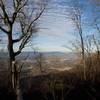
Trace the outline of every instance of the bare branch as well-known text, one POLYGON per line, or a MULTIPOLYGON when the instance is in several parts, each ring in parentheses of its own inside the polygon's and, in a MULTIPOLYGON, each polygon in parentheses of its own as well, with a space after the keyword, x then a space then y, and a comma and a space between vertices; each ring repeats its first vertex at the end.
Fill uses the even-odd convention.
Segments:
POLYGON ((20 36, 18 39, 14 39, 13 42, 14 43, 20 42, 25 36, 26 35, 24 35, 20 36))
POLYGON ((0 30, 7 34, 9 33, 7 30, 0 26, 0 30))
POLYGON ((36 17, 30 24, 27 30, 28 33, 33 23, 38 20, 44 11, 45 10, 45 6, 42 10, 36 17))
POLYGON ((8 23, 9 24, 11 24, 11 22, 10 22, 8 14, 7 14, 5 6, 2 0, 0 0, 1 2, 0 1, 1 5, 0 6, 3 12, 4 16, 8 23))
POLYGON ((21 45, 20 43, 19 50, 15 53, 15 57, 16 56, 21 53, 21 52, 25 46, 28 42, 32 35, 36 30, 35 31, 35 26, 34 25, 36 21, 40 18, 43 13, 45 9, 45 6, 38 15, 37 13, 37 15, 35 19, 32 20, 34 21, 30 21, 32 22, 28 25, 28 27, 26 31, 24 31, 25 27, 22 22, 22 20, 20 20, 21 27, 22 31, 22 35, 19 39, 13 40, 13 44, 14 43, 18 42, 22 40, 21 45))
POLYGON ((17 3, 17 7, 15 7, 15 2, 14 4, 15 12, 13 13, 12 22, 13 24, 16 19, 17 17, 17 15, 24 6, 25 8, 26 3, 27 5, 28 0, 25 1, 23 5, 21 5, 22 3, 21 4, 22 1, 21 0, 17 3))
POLYGON ((95 23, 96 28, 100 34, 100 29, 97 23, 95 23))

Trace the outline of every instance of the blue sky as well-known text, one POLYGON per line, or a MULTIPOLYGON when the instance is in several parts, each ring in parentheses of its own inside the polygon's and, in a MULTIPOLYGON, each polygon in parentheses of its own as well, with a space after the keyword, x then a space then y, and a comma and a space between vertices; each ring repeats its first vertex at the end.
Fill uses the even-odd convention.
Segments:
MULTIPOLYGON (((44 14, 40 21, 40 23, 39 27, 41 27, 45 29, 40 29, 40 31, 38 33, 38 37, 34 39, 35 44, 36 44, 35 46, 39 48, 42 51, 57 51, 66 52, 70 50, 66 48, 62 45, 65 45, 70 46, 71 44, 70 40, 71 41, 76 40, 74 39, 80 36, 76 35, 78 34, 74 35, 75 28, 71 21, 68 20, 67 15, 67 5, 66 1, 69 1, 67 0, 52 0, 52 4, 50 5, 49 5, 52 9, 47 10, 44 14)), ((84 18, 86 17, 86 18, 90 16, 91 12, 90 11, 91 8, 88 8, 85 14, 86 14, 84 18)), ((87 1, 83 0, 80 2, 84 3, 87 1)), ((89 32, 89 30, 85 30, 85 32, 89 32)), ((87 5, 88 7, 88 4, 87 5)))
POLYGON ((69 41, 73 40, 74 36, 73 37, 73 32, 72 30, 74 29, 72 24, 71 22, 67 20, 66 16, 63 14, 66 14, 65 9, 66 5, 63 4, 62 0, 56 1, 57 0, 52 0, 52 5, 49 6, 53 9, 51 9, 47 10, 44 14, 40 20, 40 24, 39 27, 41 28, 41 27, 45 29, 39 29, 41 30, 38 32, 38 36, 32 41, 35 42, 36 45, 34 46, 36 46, 42 51, 58 51, 65 52, 70 51, 64 47, 62 46, 65 45, 70 45, 69 42, 69 41))
MULTIPOLYGON (((39 30, 38 35, 37 37, 32 40, 34 41, 30 43, 32 44, 36 47, 38 47, 41 51, 45 51, 50 52, 55 51, 66 52, 71 51, 63 46, 66 45, 68 47, 70 47, 71 43, 72 42, 79 38, 79 34, 78 36, 76 29, 75 31, 75 26, 73 24, 67 17, 67 8, 69 4, 68 5, 68 1, 74 1, 74 2, 77 0, 51 0, 50 5, 49 3, 48 8, 52 8, 51 9, 47 9, 40 20, 39 25, 40 28, 44 28, 39 30)), ((86 33, 87 34, 89 35, 94 33, 92 32, 95 32, 95 30, 88 26, 88 28, 87 29, 87 24, 86 22, 89 22, 89 19, 91 22, 91 16, 93 16, 91 12, 91 11, 95 9, 96 8, 87 1, 89 0, 78 0, 81 2, 79 3, 85 4, 84 8, 82 9, 84 9, 82 17, 83 22, 85 22, 85 24, 82 28, 83 28, 84 38, 86 33), (86 21, 83 20, 88 20, 86 21)), ((32 50, 31 48, 27 48, 24 50, 32 50)))
MULTIPOLYGON (((67 0, 51 0, 50 5, 49 3, 48 8, 52 8, 51 9, 47 9, 43 15, 40 19, 39 24, 38 22, 38 27, 40 27, 40 29, 38 33, 37 37, 32 40, 31 43, 33 46, 38 48, 42 51, 52 52, 53 51, 67 52, 70 51, 70 50, 64 47, 64 45, 69 46, 71 45, 71 41, 75 41, 74 40, 79 38, 79 36, 76 32, 75 30, 75 26, 73 24, 67 17, 67 5, 70 5, 67 2, 69 1, 67 0)), ((83 15, 83 21, 85 20, 89 21, 90 20, 92 15, 91 10, 92 10, 95 8, 87 2, 89 0, 81 0, 79 1, 83 4, 85 4, 85 9, 83 15)), ((87 24, 84 28, 84 24, 83 27, 84 31, 83 32, 85 37, 85 33, 92 34, 92 30, 94 32, 96 31, 90 27, 87 28, 87 24)), ((31 47, 27 47, 23 50, 31 51, 32 49, 31 47)), ((17 45, 15 45, 16 50, 17 49, 17 45)), ((74 0, 73 0, 74 2, 76 1, 74 0)), ((69 0, 70 1, 72 0, 69 0)))

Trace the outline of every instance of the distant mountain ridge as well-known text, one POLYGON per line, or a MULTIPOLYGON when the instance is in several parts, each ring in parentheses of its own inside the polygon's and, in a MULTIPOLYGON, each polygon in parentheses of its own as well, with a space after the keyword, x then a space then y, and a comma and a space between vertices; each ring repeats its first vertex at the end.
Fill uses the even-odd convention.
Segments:
MULTIPOLYGON (((62 52, 41 52, 44 56, 45 57, 59 57, 67 59, 72 59, 76 58, 77 54, 77 53, 70 52, 66 53, 62 52)), ((28 56, 28 59, 30 59, 34 58, 34 52, 22 52, 21 54, 16 57, 19 59, 23 59, 28 56)), ((8 59, 8 53, 6 52, 0 52, 0 59, 8 59)))

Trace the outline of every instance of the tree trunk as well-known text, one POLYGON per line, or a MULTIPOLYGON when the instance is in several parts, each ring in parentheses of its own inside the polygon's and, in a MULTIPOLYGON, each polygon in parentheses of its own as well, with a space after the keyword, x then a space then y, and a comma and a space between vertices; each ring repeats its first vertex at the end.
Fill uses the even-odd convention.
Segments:
POLYGON ((22 100, 22 96, 20 86, 20 74, 18 68, 17 64, 16 66, 16 61, 14 60, 15 58, 14 56, 14 58, 10 60, 10 64, 11 70, 10 74, 11 76, 11 80, 12 86, 16 95, 16 100, 22 100))
POLYGON ((8 46, 9 60, 9 69, 8 69, 10 72, 10 77, 13 89, 14 87, 14 80, 12 80, 14 70, 13 66, 14 68, 13 63, 14 61, 15 63, 15 58, 13 48, 13 44, 12 37, 12 33, 9 33, 8 38, 8 46))
POLYGON ((9 66, 10 76, 10 80, 12 85, 12 89, 13 88, 16 95, 16 100, 23 100, 21 98, 21 94, 19 84, 19 79, 20 81, 19 76, 20 76, 19 72, 17 64, 16 66, 15 56, 13 48, 13 43, 12 34, 9 34, 8 37, 8 46, 9 60, 9 66))
POLYGON ((81 27, 79 30, 79 33, 81 41, 81 46, 82 54, 83 66, 83 77, 85 81, 86 79, 86 69, 85 56, 84 45, 84 41, 82 31, 81 27))
POLYGON ((16 63, 16 62, 13 61, 12 64, 12 82, 14 87, 13 88, 15 91, 17 97, 16 100, 22 100, 22 97, 20 85, 20 75, 19 71, 18 66, 16 63))

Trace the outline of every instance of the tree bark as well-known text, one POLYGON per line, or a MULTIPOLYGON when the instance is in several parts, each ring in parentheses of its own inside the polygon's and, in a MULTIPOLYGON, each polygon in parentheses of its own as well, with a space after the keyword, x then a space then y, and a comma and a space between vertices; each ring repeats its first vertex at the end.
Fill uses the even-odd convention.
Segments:
POLYGON ((8 36, 8 46, 9 60, 9 66, 10 76, 10 80, 12 85, 12 89, 13 88, 16 95, 16 100, 22 100, 21 96, 21 92, 20 88, 19 84, 20 86, 19 82, 20 78, 20 74, 18 68, 17 64, 16 66, 15 56, 16 56, 13 49, 13 44, 12 33, 9 33, 8 36))

